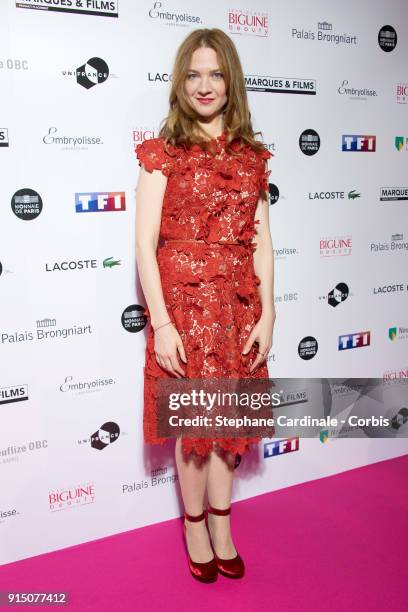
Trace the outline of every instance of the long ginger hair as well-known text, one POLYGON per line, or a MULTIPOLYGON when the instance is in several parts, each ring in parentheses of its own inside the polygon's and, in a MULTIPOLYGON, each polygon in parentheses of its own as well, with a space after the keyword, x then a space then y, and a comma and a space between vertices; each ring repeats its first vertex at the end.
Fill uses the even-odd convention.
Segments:
POLYGON ((227 102, 223 110, 224 116, 224 129, 226 133, 226 146, 229 153, 234 154, 229 148, 231 142, 238 139, 247 144, 255 151, 266 149, 262 142, 256 140, 251 121, 243 72, 237 50, 231 38, 218 28, 209 29, 204 28, 195 30, 187 36, 178 49, 175 60, 172 75, 172 83, 169 98, 169 112, 159 132, 159 136, 164 137, 166 142, 174 146, 199 144, 204 150, 209 150, 208 142, 197 134, 196 123, 200 116, 191 106, 185 93, 184 88, 193 52, 200 47, 210 47, 216 52, 218 61, 223 74, 226 87, 227 102))

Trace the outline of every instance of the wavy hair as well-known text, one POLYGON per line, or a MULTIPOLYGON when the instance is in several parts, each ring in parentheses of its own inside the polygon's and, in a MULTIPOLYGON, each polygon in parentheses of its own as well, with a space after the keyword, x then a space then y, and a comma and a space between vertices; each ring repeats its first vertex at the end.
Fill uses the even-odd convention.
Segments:
POLYGON ((255 135, 262 132, 254 133, 248 103, 243 71, 236 47, 230 37, 218 28, 209 29, 205 28, 194 30, 187 36, 178 49, 175 60, 172 75, 172 83, 169 98, 169 112, 159 132, 159 136, 164 137, 166 143, 176 146, 183 145, 187 147, 197 143, 205 150, 212 151, 207 141, 199 137, 196 133, 196 123, 200 116, 191 106, 185 93, 184 87, 188 73, 193 52, 200 47, 210 47, 216 52, 218 61, 223 74, 226 87, 227 102, 223 110, 224 118, 224 129, 226 133, 226 146, 228 153, 237 155, 229 147, 230 143, 237 139, 248 145, 255 151, 260 151, 266 148, 263 143, 255 139, 255 135))

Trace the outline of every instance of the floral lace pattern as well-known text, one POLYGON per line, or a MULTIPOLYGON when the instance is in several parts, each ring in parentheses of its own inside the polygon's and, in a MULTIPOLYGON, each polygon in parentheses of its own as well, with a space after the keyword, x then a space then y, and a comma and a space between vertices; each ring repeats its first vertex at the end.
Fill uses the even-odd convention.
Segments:
MULTIPOLYGON (((189 148, 169 146, 169 153, 164 149, 164 139, 160 137, 147 140, 136 146, 137 158, 147 171, 159 170, 168 178, 163 204, 157 258, 166 308, 183 341, 187 363, 180 362, 188 378, 268 378, 268 370, 264 361, 252 375, 248 369, 257 356, 257 344, 246 355, 242 355, 243 347, 262 310, 258 290, 260 279, 255 275, 252 252, 256 249, 255 212, 261 188, 268 192, 268 177, 267 160, 273 155, 267 151, 255 152, 248 146, 244 146, 240 158, 227 153, 225 146, 225 131, 221 136, 212 140, 216 155, 212 156, 197 144, 189 148), (226 241, 236 244, 219 244, 226 241)), ((159 366, 155 357, 153 328, 148 327, 144 372, 144 411, 143 422, 145 442, 153 444, 162 444, 167 440, 157 436, 157 379, 174 377, 159 366)), ((251 443, 258 443, 260 438, 216 438, 216 442, 222 449, 243 455, 251 443)), ((185 452, 206 455, 212 450, 213 440, 209 438, 184 438, 181 443, 185 452)), ((230 148, 237 150, 240 145, 234 142, 230 148)), ((151 313, 145 309, 149 321, 151 313)))

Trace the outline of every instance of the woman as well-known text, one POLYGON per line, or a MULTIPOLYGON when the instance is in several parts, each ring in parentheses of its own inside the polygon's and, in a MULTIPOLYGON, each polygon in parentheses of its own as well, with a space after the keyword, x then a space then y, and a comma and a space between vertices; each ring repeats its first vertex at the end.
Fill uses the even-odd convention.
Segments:
MULTIPOLYGON (((141 167, 137 186, 136 241, 138 272, 148 307, 146 313, 149 321, 144 372, 144 434, 146 443, 161 444, 168 438, 158 436, 157 383, 162 378, 268 378, 266 359, 271 347, 275 317, 273 290, 274 262, 268 215, 267 159, 271 156, 262 143, 255 140, 250 118, 242 68, 235 46, 229 37, 219 29, 200 29, 192 32, 181 45, 175 59, 167 119, 158 136, 137 145, 136 152, 141 167)), ((204 582, 213 582, 219 573, 236 579, 244 575, 244 564, 233 543, 229 520, 234 466, 237 458, 261 438, 194 438, 183 436, 176 440, 175 458, 185 510, 184 531, 191 575, 204 582), (204 510, 205 492, 210 505, 204 510)))

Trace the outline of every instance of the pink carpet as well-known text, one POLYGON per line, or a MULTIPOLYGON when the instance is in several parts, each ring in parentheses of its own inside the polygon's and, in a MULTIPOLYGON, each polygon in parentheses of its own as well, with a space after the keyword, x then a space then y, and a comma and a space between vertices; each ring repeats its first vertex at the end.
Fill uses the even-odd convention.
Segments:
MULTIPOLYGON (((233 525, 236 544, 247 565, 247 575, 239 582, 220 577, 215 584, 200 584, 189 576, 182 540, 181 520, 174 520, 3 566, 0 570, 0 591, 68 591, 72 604, 58 609, 108 611, 204 611, 231 610, 235 612, 252 610, 321 611, 363 610, 367 612, 391 609, 395 612, 407 610, 407 549, 408 455, 256 497, 233 505, 233 525)), ((31 608, 31 610, 52 610, 54 606, 31 608)))

